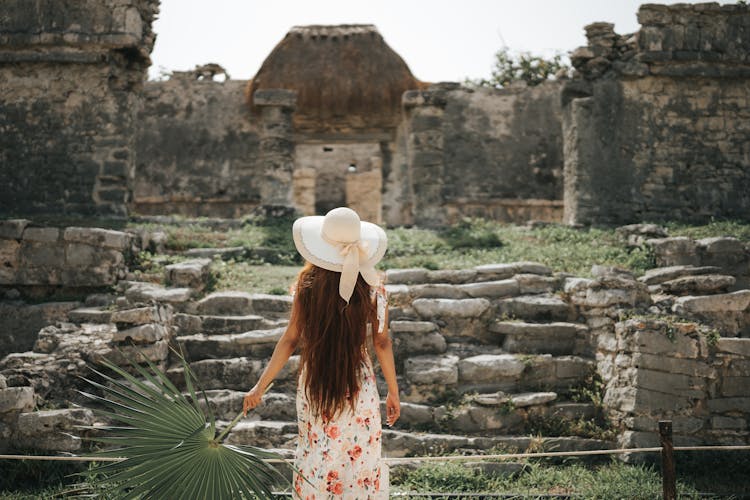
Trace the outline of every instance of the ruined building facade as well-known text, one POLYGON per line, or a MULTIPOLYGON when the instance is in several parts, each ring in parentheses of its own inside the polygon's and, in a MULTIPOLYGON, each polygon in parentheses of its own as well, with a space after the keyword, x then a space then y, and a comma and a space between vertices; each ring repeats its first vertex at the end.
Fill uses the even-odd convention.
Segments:
POLYGON ((617 224, 646 219, 706 220, 712 216, 750 218, 750 8, 742 5, 643 5, 638 13, 641 30, 629 35, 616 35, 611 24, 596 23, 587 27, 588 45, 572 53, 573 75, 532 87, 514 86, 500 90, 420 82, 371 25, 293 27, 269 55, 252 80, 213 81, 212 71, 178 72, 167 81, 144 81, 155 36, 150 26, 158 8, 157 0, 112 0, 81 7, 81 2, 15 2, 0 23, 0 142, 0 213, 179 214, 194 216, 240 217, 260 206, 283 206, 311 215, 345 203, 361 212, 365 218, 389 224, 444 225, 468 215, 520 222, 534 219, 589 224, 617 224))

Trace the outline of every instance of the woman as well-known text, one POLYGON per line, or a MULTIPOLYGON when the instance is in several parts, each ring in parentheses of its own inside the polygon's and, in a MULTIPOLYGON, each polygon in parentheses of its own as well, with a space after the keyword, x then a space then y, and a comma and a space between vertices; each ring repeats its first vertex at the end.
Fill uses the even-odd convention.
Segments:
POLYGON ((294 222, 293 233, 296 248, 307 262, 297 280, 289 326, 277 344, 269 363, 256 384, 244 398, 244 413, 259 404, 266 388, 299 345, 301 354, 296 404, 299 430, 295 461, 294 489, 301 499, 317 499, 342 496, 348 500, 388 498, 388 468, 381 460, 381 420, 378 394, 373 367, 366 347, 369 335, 387 384, 386 411, 388 425, 393 425, 400 415, 400 404, 391 341, 388 333, 385 289, 374 267, 386 252, 387 240, 384 231, 377 225, 361 221, 353 210, 341 206, 322 216, 302 217, 294 222))

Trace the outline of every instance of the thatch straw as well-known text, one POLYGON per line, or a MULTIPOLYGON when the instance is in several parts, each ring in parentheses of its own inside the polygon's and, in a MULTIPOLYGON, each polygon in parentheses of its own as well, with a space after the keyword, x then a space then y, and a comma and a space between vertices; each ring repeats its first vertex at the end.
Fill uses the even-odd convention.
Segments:
POLYGON ((426 85, 415 78, 402 58, 391 49, 373 25, 345 25, 327 26, 294 26, 266 59, 256 75, 248 84, 247 93, 248 103, 252 106, 251 96, 258 89, 280 88, 298 91, 295 125, 299 131, 318 132, 338 132, 350 130, 382 130, 396 127, 401 117, 401 96, 407 90, 422 88, 426 85))

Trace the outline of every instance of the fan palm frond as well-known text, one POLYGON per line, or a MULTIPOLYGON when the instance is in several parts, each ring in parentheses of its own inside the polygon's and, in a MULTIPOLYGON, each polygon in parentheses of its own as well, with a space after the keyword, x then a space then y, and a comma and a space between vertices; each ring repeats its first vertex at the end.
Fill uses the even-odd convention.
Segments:
POLYGON ((106 359, 100 363, 117 375, 113 376, 91 368, 105 383, 81 377, 104 395, 78 391, 99 405, 91 410, 121 425, 79 427, 105 432, 103 436, 89 438, 113 447, 96 452, 97 456, 125 458, 120 461, 108 463, 95 469, 98 483, 105 482, 109 493, 115 498, 180 499, 184 498, 219 499, 248 498, 272 498, 271 486, 280 481, 288 485, 286 478, 265 460, 283 458, 278 454, 251 446, 226 444, 222 441, 229 431, 243 416, 242 411, 224 431, 217 435, 216 422, 204 391, 200 390, 205 403, 205 411, 198 403, 196 392, 197 380, 183 356, 177 353, 184 368, 185 384, 190 397, 185 396, 163 372, 144 356, 148 369, 125 355, 138 377, 106 359))

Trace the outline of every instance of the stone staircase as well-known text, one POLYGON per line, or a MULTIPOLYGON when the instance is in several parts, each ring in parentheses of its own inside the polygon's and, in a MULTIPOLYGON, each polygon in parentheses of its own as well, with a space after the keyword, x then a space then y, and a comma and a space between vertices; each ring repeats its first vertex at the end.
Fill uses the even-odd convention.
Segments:
MULTIPOLYGON (((637 281, 624 270, 593 266, 594 279, 574 277, 530 261, 455 270, 400 269, 388 271, 389 317, 402 404, 402 417, 392 429, 384 429, 384 455, 394 457, 456 452, 474 454, 490 450, 527 451, 566 451, 605 448, 634 443, 614 442, 614 433, 597 426, 604 425, 602 409, 582 395, 593 392, 596 372, 607 381, 617 361, 608 359, 619 314, 634 310, 661 315, 677 314, 722 325, 720 335, 746 337, 750 320, 750 290, 734 289, 733 277, 709 266, 668 266, 652 269, 637 281)), ((292 297, 227 291, 202 295, 203 260, 180 264, 179 272, 170 269, 170 287, 145 282, 119 281, 116 296, 91 296, 84 305, 67 312, 68 323, 43 329, 33 351, 7 356, 0 369, 17 389, 38 377, 34 390, 39 398, 46 398, 45 385, 68 384, 93 355, 115 355, 112 346, 135 342, 178 386, 184 382, 182 365, 167 348, 167 342, 183 351, 200 382, 221 427, 241 412, 244 394, 257 381, 288 321, 292 297), (46 379, 52 373, 62 382, 46 379)), ((292 356, 262 404, 235 427, 227 439, 291 452, 297 441, 295 390, 299 356, 292 356)), ((73 408, 22 413, 60 420, 53 429, 68 429, 70 422, 91 423, 93 416, 73 408)), ((379 391, 384 398, 386 389, 382 376, 378 376, 379 391)), ((66 450, 75 452, 81 444, 75 441, 66 450)))
MULTIPOLYGON (((454 271, 396 270, 388 272, 391 331, 402 403, 402 417, 393 429, 384 429, 384 454, 399 457, 425 453, 478 452, 492 448, 566 450, 611 447, 611 442, 574 436, 542 436, 529 424, 548 418, 558 421, 595 420, 600 415, 593 403, 573 401, 571 390, 589 383, 595 367, 586 324, 579 322, 575 308, 560 295, 565 276, 553 276, 549 269, 537 263, 516 263, 454 271)), ((240 412, 244 395, 259 377, 285 327, 291 304, 291 297, 229 291, 212 293, 197 301, 174 303, 175 342, 183 351, 207 393, 209 404, 223 425, 240 412)), ((297 437, 295 399, 296 372, 300 356, 294 355, 280 373, 262 405, 234 428, 228 440, 276 448, 293 449, 297 437)), ((167 373, 178 386, 183 380, 183 371, 173 356, 167 373)), ((378 375, 380 394, 385 397, 385 381, 378 375)))

